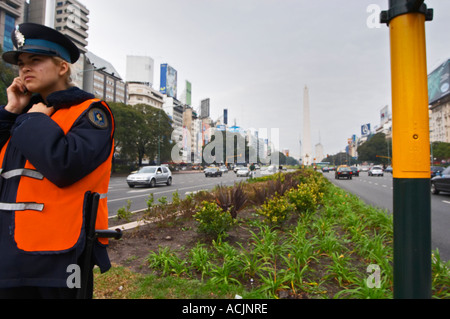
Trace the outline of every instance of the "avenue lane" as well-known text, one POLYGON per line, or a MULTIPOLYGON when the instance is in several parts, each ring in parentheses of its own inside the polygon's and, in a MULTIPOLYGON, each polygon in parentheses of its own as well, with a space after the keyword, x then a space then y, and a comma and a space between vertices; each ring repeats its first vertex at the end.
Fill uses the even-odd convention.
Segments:
MULTIPOLYGON (((157 185, 153 188, 147 187, 139 187, 129 188, 126 182, 126 176, 115 176, 111 177, 108 193, 108 205, 109 215, 113 216, 117 214, 118 209, 127 206, 127 201, 131 201, 130 211, 135 211, 147 208, 147 200, 151 192, 154 197, 154 203, 157 204, 160 197, 166 197, 167 201, 171 202, 173 192, 178 191, 180 198, 184 198, 189 193, 204 190, 211 190, 217 185, 231 185, 247 179, 246 177, 237 177, 233 170, 227 173, 223 173, 222 177, 207 177, 201 172, 186 172, 174 173, 172 176, 173 180, 172 185, 157 185)), ((260 176, 259 170, 255 176, 260 176)))
MULTIPOLYGON (((390 173, 385 173, 383 177, 368 176, 366 172, 361 172, 359 177, 354 177, 350 180, 341 179, 337 181, 334 177, 334 172, 324 173, 322 174, 337 186, 355 195, 368 204, 386 210, 389 214, 393 213, 393 179, 390 173)), ((438 195, 431 195, 431 216, 432 238, 432 250, 438 248, 442 259, 446 261, 450 260, 450 193, 442 193, 438 195)))

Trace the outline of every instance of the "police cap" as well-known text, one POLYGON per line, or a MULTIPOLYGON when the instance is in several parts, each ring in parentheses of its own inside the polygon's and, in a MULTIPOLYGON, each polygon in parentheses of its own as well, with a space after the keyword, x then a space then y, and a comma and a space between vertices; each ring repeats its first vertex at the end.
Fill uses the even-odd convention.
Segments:
POLYGON ((39 24, 29 23, 24 23, 19 25, 12 31, 11 36, 14 46, 16 50, 3 53, 2 57, 5 62, 12 64, 17 64, 19 55, 23 53, 33 53, 41 55, 56 56, 61 58, 70 63, 75 63, 78 59, 80 55, 79 49, 76 46, 68 37, 54 29, 39 24))

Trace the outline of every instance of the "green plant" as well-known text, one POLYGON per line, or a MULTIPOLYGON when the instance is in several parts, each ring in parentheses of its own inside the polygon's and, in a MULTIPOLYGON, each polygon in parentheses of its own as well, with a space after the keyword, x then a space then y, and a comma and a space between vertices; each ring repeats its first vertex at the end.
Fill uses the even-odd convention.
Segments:
POLYGON ((147 200, 146 201, 147 206, 147 210, 150 211, 154 203, 154 197, 153 193, 150 193, 148 196, 147 200))
POLYGON ((339 255, 338 253, 333 252, 331 255, 332 259, 332 263, 327 266, 327 272, 329 276, 337 280, 340 286, 347 285, 356 282, 356 277, 349 264, 349 256, 343 254, 339 255))
POLYGON ((200 272, 202 280, 203 280, 205 274, 208 273, 212 265, 210 261, 211 257, 212 259, 212 254, 206 249, 204 244, 202 244, 198 243, 196 246, 191 249, 188 256, 190 261, 191 267, 195 270, 200 272))
POLYGON ((284 269, 278 269, 277 271, 276 262, 271 268, 267 268, 267 274, 260 274, 260 278, 262 282, 262 286, 258 290, 266 293, 268 297, 272 297, 273 298, 277 296, 277 292, 282 289, 286 289, 289 288, 289 284, 293 279, 293 273, 284 269))
POLYGON ((178 207, 180 205, 181 201, 180 196, 178 190, 176 190, 176 191, 172 193, 172 204, 176 207, 178 207))
POLYGON ((172 250, 168 247, 159 247, 157 252, 151 252, 146 260, 149 268, 155 268, 161 270, 164 276, 169 273, 173 273, 179 276, 184 273, 185 273, 189 270, 186 266, 186 260, 183 260, 178 257, 175 251, 172 250))
POLYGON ((158 203, 159 201, 160 205, 166 205, 168 204, 167 197, 165 196, 161 196, 163 197, 158 198, 158 203))
POLYGON ((450 262, 445 262, 441 260, 440 254, 437 248, 432 254, 432 272, 433 276, 432 279, 434 294, 435 298, 450 299, 450 262))
POLYGON ((198 223, 198 231, 207 235, 217 237, 221 235, 226 235, 226 232, 231 228, 234 223, 233 219, 229 213, 221 209, 215 202, 211 202, 203 201, 200 206, 200 209, 195 213, 194 218, 198 223))
POLYGON ((127 204, 126 207, 122 207, 118 209, 117 214, 117 219, 119 220, 123 219, 127 221, 128 223, 131 219, 132 213, 130 210, 131 204, 131 200, 127 200, 127 204))

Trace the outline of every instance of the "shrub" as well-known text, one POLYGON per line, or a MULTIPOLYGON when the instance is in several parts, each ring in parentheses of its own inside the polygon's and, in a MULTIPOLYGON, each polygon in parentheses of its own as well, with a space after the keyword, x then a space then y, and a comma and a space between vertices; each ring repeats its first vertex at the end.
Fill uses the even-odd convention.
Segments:
POLYGON ((214 202, 203 201, 200 206, 200 210, 194 215, 194 219, 199 223, 198 227, 198 231, 202 233, 216 237, 225 235, 226 231, 228 231, 234 223, 234 221, 230 214, 222 209, 214 202))
POLYGON ((322 193, 318 192, 318 188, 313 184, 306 184, 302 183, 295 188, 291 189, 286 195, 289 200, 289 202, 295 206, 297 212, 300 213, 311 212, 315 211, 322 198, 322 193))
POLYGON ((280 224, 286 219, 288 215, 295 207, 289 202, 287 198, 276 194, 275 196, 265 202, 261 207, 257 209, 257 213, 265 217, 265 222, 271 224, 280 224))
POLYGON ((237 218, 237 212, 244 208, 246 204, 248 199, 243 187, 242 182, 232 187, 222 186, 218 186, 214 193, 215 200, 219 207, 224 211, 228 211, 233 218, 237 218))

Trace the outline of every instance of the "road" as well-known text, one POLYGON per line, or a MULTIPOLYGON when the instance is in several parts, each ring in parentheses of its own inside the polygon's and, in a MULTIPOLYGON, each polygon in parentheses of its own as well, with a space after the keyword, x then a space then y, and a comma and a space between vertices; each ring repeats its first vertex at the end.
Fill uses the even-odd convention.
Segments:
MULTIPOLYGON (((177 191, 182 199, 188 193, 203 190, 212 190, 217 184, 232 185, 237 182, 247 179, 246 177, 237 177, 233 171, 229 171, 220 177, 207 177, 201 172, 184 172, 172 174, 173 180, 172 185, 157 185, 153 188, 145 187, 141 187, 129 188, 126 182, 126 176, 111 177, 108 194, 108 208, 110 216, 117 214, 118 209, 127 206, 127 200, 131 201, 130 211, 135 211, 147 208, 147 200, 150 194, 153 193, 154 199, 154 203, 157 204, 159 198, 165 196, 170 203, 173 193, 177 191)), ((258 170, 256 176, 261 176, 258 170)))
MULTIPOLYGON (((389 213, 393 213, 393 182, 392 175, 388 173, 381 177, 369 177, 366 172, 361 172, 359 177, 355 177, 351 180, 341 179, 337 181, 334 177, 334 172, 323 173, 330 181, 339 187, 344 189, 357 196, 366 203, 385 210, 389 213)), ((442 259, 447 261, 450 260, 450 193, 442 193, 439 195, 431 195, 431 216, 432 238, 432 249, 438 248, 442 259)))
MULTIPOLYGON (((212 190, 217 184, 232 185, 235 183, 247 179, 243 177, 238 177, 231 171, 220 177, 210 177, 206 178, 203 173, 193 173, 189 172, 173 174, 173 182, 171 186, 163 185, 158 185, 154 188, 142 187, 129 188, 126 182, 126 176, 114 177, 111 178, 108 194, 108 207, 110 216, 116 215, 119 208, 126 207, 128 199, 131 202, 130 211, 135 211, 147 208, 146 200, 151 192, 154 196, 154 202, 158 204, 158 199, 165 196, 170 203, 173 192, 177 191, 182 199, 189 193, 201 190, 212 190)), ((329 180, 339 187, 344 189, 356 195, 368 204, 385 210, 391 214, 393 210, 393 197, 392 174, 386 174, 382 177, 369 177, 366 172, 362 172, 359 177, 355 177, 351 180, 335 180, 333 172, 323 173, 329 180)), ((439 248, 442 259, 447 261, 450 260, 450 194, 431 195, 432 227, 432 249, 439 248)), ((261 175, 260 171, 257 171, 256 177, 261 175)))

